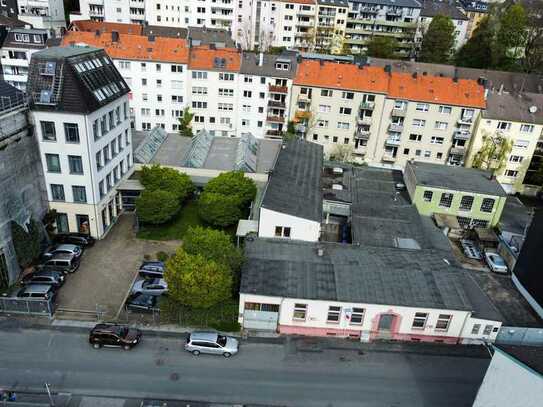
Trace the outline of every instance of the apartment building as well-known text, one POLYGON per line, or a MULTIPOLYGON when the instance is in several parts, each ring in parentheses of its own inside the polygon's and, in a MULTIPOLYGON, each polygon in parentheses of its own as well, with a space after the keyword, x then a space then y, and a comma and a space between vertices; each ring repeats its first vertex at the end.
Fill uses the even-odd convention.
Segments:
POLYGON ((18 18, 22 21, 26 22, 34 28, 51 30, 60 35, 62 29, 66 28, 65 13, 63 0, 17 0, 18 8, 18 18))
POLYGON ((415 55, 415 36, 419 17, 421 10, 421 3, 416 0, 350 0, 345 35, 345 46, 349 48, 352 53, 360 53, 366 50, 365 44, 372 38, 376 36, 383 36, 395 38, 398 43, 397 55, 407 57, 415 55))
MULTIPOLYGON (((505 163, 496 175, 498 180, 508 193, 521 193, 534 194, 540 187, 526 176, 534 155, 540 154, 541 142, 543 135, 543 94, 492 91, 488 92, 486 110, 482 111, 473 134, 473 139, 466 162, 466 166, 471 166, 475 156, 485 144, 484 139, 489 136, 489 140, 498 135, 504 137, 512 142, 512 149, 505 159, 505 163)), ((533 172, 538 170, 532 167, 533 172)))
POLYGON ((317 0, 317 15, 315 33, 315 50, 319 52, 334 54, 339 54, 343 52, 343 48, 347 19, 347 13, 349 5, 347 0, 317 0))
POLYGON ((488 14, 489 6, 489 2, 480 0, 459 0, 462 9, 468 18, 466 33, 466 41, 472 36, 473 32, 478 25, 481 20, 488 14))
POLYGON ((469 19, 460 7, 454 2, 439 0, 421 0, 422 4, 422 8, 420 13, 415 41, 417 43, 417 47, 419 50, 422 43, 422 39, 430 24, 434 17, 439 15, 451 18, 453 24, 455 28, 454 34, 455 40, 454 45, 454 49, 457 50, 464 45, 468 38, 468 29, 469 19))
POLYGON ((73 22, 79 20, 91 20, 99 22, 109 22, 143 24, 146 20, 146 2, 143 0, 118 0, 114 1, 100 0, 79 0, 79 12, 70 13, 70 21, 73 22))
POLYGON ((103 237, 114 223, 121 211, 121 197, 117 189, 120 183, 131 171, 133 164, 128 98, 129 88, 111 60, 103 50, 87 46, 49 48, 35 53, 32 58, 27 92, 30 98, 31 117, 35 127, 46 184, 49 207, 57 211, 57 231, 62 232, 75 231, 86 232, 97 238, 103 237))
POLYGON ((18 13, 17 0, 5 0, 1 2, 0 3, 0 15, 12 18, 16 18, 18 13))
POLYGON ((20 90, 25 91, 30 61, 33 53, 47 47, 48 30, 42 29, 16 28, 7 32, 4 42, 0 51, 1 55, 1 62, 4 80, 11 85, 20 90))

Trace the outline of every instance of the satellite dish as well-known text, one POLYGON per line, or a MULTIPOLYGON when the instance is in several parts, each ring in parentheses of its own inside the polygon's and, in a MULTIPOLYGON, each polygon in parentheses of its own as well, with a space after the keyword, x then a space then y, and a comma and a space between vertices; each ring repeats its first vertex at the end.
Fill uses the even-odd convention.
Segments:
POLYGON ((536 113, 538 109, 537 106, 533 105, 535 106, 531 106, 529 109, 529 112, 533 114, 535 114, 536 113))

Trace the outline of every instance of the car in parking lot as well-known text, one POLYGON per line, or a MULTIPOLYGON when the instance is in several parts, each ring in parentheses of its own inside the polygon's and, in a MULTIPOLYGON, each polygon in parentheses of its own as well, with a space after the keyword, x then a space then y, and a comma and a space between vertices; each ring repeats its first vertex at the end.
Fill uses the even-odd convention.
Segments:
POLYGON ((480 260, 481 260, 483 256, 481 252, 477 246, 473 241, 465 239, 461 239, 460 242, 465 256, 471 259, 480 260))
POLYGON ((140 293, 152 295, 161 295, 167 293, 168 289, 167 282, 163 279, 154 278, 150 279, 139 280, 134 283, 132 290, 133 293, 140 293))
POLYGON ((74 273, 79 267, 79 258, 71 254, 65 253, 57 253, 43 261, 42 264, 38 265, 37 269, 41 271, 59 271, 65 274, 68 273, 74 273))
POLYGON ((56 288, 51 285, 37 284, 31 284, 19 289, 16 293, 16 297, 20 298, 29 299, 33 299, 48 300, 50 299, 54 301, 56 297, 56 288))
POLYGON ((126 309, 130 311, 145 312, 155 312, 160 310, 159 300, 161 296, 145 294, 138 292, 130 295, 127 300, 125 305, 126 309))
POLYGON ((22 281, 22 285, 36 284, 51 285, 57 288, 61 287, 64 283, 65 277, 63 273, 58 271, 46 270, 38 271, 31 274, 25 276, 22 281))
POLYGON ((62 244, 58 245, 44 253, 43 256, 46 259, 50 258, 57 254, 70 254, 77 258, 81 256, 83 251, 81 247, 77 245, 71 244, 62 244))
POLYGON ((163 278, 165 266, 163 261, 144 261, 141 265, 138 273, 140 277, 147 278, 159 278, 159 279, 163 278))
POLYGON ((485 251, 485 258, 486 262, 491 270, 496 273, 506 274, 508 272, 508 268, 505 262, 501 256, 497 252, 485 251))
POLYGON ((196 356, 200 355, 201 353, 221 355, 227 358, 238 353, 239 349, 239 341, 235 338, 224 335, 217 332, 207 331, 194 331, 188 335, 184 348, 187 351, 196 356))
POLYGON ((89 338, 89 343, 96 349, 103 347, 119 347, 129 351, 140 342, 142 337, 142 333, 140 330, 126 326, 126 325, 117 324, 99 323, 90 331, 89 338))
POLYGON ((62 234, 57 234, 53 239, 56 244, 73 244, 77 245, 81 247, 89 247, 94 245, 95 239, 91 236, 87 234, 81 233, 64 233, 62 234))

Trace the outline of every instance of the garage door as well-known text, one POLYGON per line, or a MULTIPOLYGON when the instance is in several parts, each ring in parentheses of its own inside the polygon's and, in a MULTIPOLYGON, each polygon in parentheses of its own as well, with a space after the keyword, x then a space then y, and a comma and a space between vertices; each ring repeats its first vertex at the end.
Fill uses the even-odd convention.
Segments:
POLYGON ((275 331, 277 327, 278 316, 278 312, 257 311, 249 310, 245 310, 244 313, 243 323, 243 327, 247 329, 270 330, 275 331))

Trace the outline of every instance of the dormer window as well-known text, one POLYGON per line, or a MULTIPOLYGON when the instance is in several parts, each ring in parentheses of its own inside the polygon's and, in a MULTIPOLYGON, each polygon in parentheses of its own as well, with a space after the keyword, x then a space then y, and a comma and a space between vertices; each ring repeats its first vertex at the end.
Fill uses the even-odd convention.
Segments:
POLYGON ((38 44, 42 42, 41 37, 40 35, 33 35, 33 41, 34 43, 38 43, 38 44))
POLYGON ((280 70, 289 70, 289 64, 287 63, 277 62, 275 65, 275 69, 280 70))
POLYGON ((30 37, 28 34, 24 34, 16 33, 15 32, 14 37, 17 42, 30 42, 30 37))

